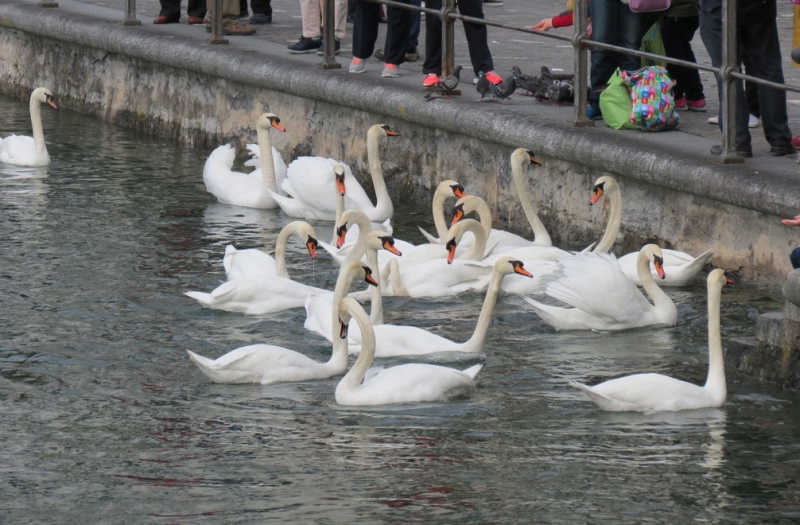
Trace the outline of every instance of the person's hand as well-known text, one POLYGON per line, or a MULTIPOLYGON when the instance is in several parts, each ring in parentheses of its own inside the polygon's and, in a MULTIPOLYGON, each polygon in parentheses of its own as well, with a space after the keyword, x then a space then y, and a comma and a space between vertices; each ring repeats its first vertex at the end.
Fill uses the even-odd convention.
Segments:
POLYGON ((542 20, 530 28, 533 29, 543 31, 547 31, 553 28, 552 18, 547 18, 542 20))
POLYGON ((796 215, 793 219, 785 219, 781 220, 782 224, 789 225, 800 226, 800 215, 796 215))

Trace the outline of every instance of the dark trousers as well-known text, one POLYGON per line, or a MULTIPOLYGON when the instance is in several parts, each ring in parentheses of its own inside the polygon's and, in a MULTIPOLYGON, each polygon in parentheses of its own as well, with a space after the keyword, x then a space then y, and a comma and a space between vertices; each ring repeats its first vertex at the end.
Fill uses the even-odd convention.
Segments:
MULTIPOLYGON (((768 0, 757 9, 737 14, 737 32, 740 57, 744 58, 753 70, 747 72, 755 77, 780 83, 784 83, 776 20, 777 13, 775 0, 768 0)), ((763 129, 767 142, 774 147, 782 147, 790 145, 792 136, 789 128, 785 91, 760 85, 757 90, 763 129)), ((721 8, 717 7, 709 12, 700 12, 701 37, 714 67, 719 67, 722 61, 722 21, 721 8)), ((736 81, 736 147, 739 151, 752 149, 751 138, 748 125, 749 109, 742 82, 736 81)), ((718 78, 718 97, 722 101, 722 81, 718 78)), ((723 119, 720 113, 720 128, 723 124, 723 119)))
MULTIPOLYGON (((619 0, 592 0, 589 4, 593 35, 593 39, 598 42, 612 44, 629 49, 636 50, 640 49, 642 37, 647 28, 642 26, 642 17, 637 13, 632 12, 628 6, 619 0)), ((623 70, 636 70, 641 68, 641 58, 631 55, 623 54, 592 47, 591 54, 590 89, 588 99, 591 104, 598 104, 600 93, 605 87, 610 77, 618 67, 623 70)))
MULTIPOLYGON (((159 0, 161 5, 160 16, 167 16, 171 18, 178 19, 181 13, 181 0, 159 0)), ((188 0, 187 11, 187 15, 192 16, 205 17, 206 11, 206 0, 188 0)))
MULTIPOLYGON (((476 76, 481 72, 488 72, 494 69, 492 57, 488 45, 488 32, 486 26, 478 24, 464 22, 463 26, 468 45, 468 49, 473 70, 476 76)), ((442 27, 439 17, 432 15, 426 15, 425 59, 422 70, 424 74, 432 73, 441 74, 442 70, 442 50, 441 43, 442 27)), ((460 14, 476 18, 484 18, 482 6, 482 0, 457 0, 457 7, 460 14)), ((441 9, 442 4, 441 0, 426 0, 426 8, 441 9)))
MULTIPOLYGON (((364 60, 373 54, 378 35, 379 21, 379 9, 380 5, 372 2, 357 1, 354 15, 353 34, 353 56, 364 60)), ((387 23, 387 34, 384 52, 384 62, 391 64, 403 64, 406 50, 406 45, 412 21, 411 11, 400 8, 388 7, 386 11, 387 23)), ((410 3, 410 0, 398 0, 404 3, 410 3)))
MULTIPOLYGON (((691 46, 691 42, 699 26, 699 16, 691 16, 689 17, 678 17, 663 18, 660 23, 661 34, 666 54, 669 57, 696 63, 696 59, 691 46)), ((677 82, 673 91, 676 100, 683 97, 693 101, 704 99, 704 91, 698 69, 668 64, 667 70, 671 78, 677 82)))
MULTIPOLYGON (((253 14, 262 14, 272 16, 271 0, 251 0, 250 3, 251 9, 253 14)), ((240 6, 240 14, 247 14, 248 10, 247 0, 239 0, 240 6)))

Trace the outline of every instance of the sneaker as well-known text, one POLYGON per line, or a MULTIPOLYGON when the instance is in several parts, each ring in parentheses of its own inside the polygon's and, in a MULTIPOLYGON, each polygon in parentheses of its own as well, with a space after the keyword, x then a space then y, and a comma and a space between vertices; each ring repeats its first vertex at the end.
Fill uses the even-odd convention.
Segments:
POLYGON ((474 76, 472 83, 475 84, 477 84, 479 80, 479 77, 478 76, 474 76))
POLYGON ((383 61, 385 57, 384 53, 384 49, 380 48, 382 49, 377 49, 372 56, 378 60, 383 61))
POLYGON ((223 34, 233 36, 245 36, 252 35, 256 33, 256 29, 244 23, 237 21, 232 21, 227 23, 223 22, 223 34))
POLYGON ((681 98, 676 98, 674 102, 674 108, 677 110, 687 110, 688 108, 687 101, 685 97, 679 97, 681 98))
POLYGON ((770 148, 770 154, 774 156, 781 156, 790 155, 795 153, 795 149, 793 145, 789 144, 781 146, 774 146, 770 148))
POLYGON ((798 136, 791 139, 791 145, 796 148, 799 149, 800 149, 800 136, 798 136))
POLYGON ((384 63, 384 68, 382 74, 382 78, 396 78, 400 76, 398 66, 394 64, 384 63))
POLYGON ((272 23, 272 17, 273 16, 259 13, 255 13, 250 17, 249 22, 252 24, 267 24, 272 23))
MULTIPOLYGON (((334 53, 334 55, 338 55, 340 52, 340 40, 339 38, 335 38, 334 53)), ((323 51, 324 47, 325 46, 321 46, 317 51, 317 55, 321 56, 325 53, 323 51)))
MULTIPOLYGON (((735 151, 736 155, 746 158, 752 158, 753 154, 752 149, 744 150, 740 150, 738 149, 735 151)), ((715 145, 711 147, 710 153, 715 156, 720 156, 722 153, 722 145, 715 145)))
POLYGON ((689 110, 693 111, 702 112, 706 112, 707 110, 705 99, 692 100, 686 99, 686 104, 689 110))
POLYGON ((486 73, 485 76, 487 80, 494 85, 497 85, 503 82, 503 79, 492 70, 486 73))
POLYGON ((204 20, 202 17, 196 16, 188 16, 187 23, 187 24, 192 25, 204 24, 204 20))
POLYGON ((407 62, 415 62, 420 59, 420 54, 416 48, 412 52, 408 52, 404 54, 404 60, 407 62))
POLYGON ((710 124, 717 125, 719 124, 719 119, 718 114, 717 116, 713 116, 708 118, 707 122, 710 124))
POLYGON ((598 120, 602 119, 602 112, 597 104, 590 104, 587 108, 586 114, 588 119, 593 120, 598 120))
POLYGON ((761 119, 752 114, 750 114, 748 124, 749 128, 758 128, 761 124, 761 119))
POLYGON ((349 73, 363 73, 366 69, 365 64, 365 60, 357 57, 353 57, 352 61, 349 67, 349 73))
MULTIPOLYGON (((423 87, 431 87, 437 84, 440 80, 440 76, 435 73, 426 74, 423 80, 423 87)), ((800 136, 797 138, 800 139, 800 136)))
POLYGON ((316 37, 312 38, 306 37, 302 37, 296 43, 286 47, 288 51, 293 54, 306 54, 314 52, 321 47, 322 43, 321 37, 316 37))
POLYGON ((492 7, 496 7, 503 6, 504 4, 503 0, 483 0, 483 2, 482 2, 484 6, 492 7))

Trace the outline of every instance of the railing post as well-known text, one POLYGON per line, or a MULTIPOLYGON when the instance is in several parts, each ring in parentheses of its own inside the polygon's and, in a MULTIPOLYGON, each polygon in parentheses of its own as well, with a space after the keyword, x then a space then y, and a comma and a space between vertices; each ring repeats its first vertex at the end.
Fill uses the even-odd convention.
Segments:
POLYGON ((455 9, 455 4, 454 0, 445 0, 440 14, 442 26, 442 77, 452 75, 454 71, 455 37, 455 20, 449 16, 455 9))
POLYGON ((212 31, 212 37, 206 41, 208 44, 217 45, 225 45, 229 43, 229 41, 223 37, 222 21, 223 19, 223 5, 222 0, 212 0, 213 2, 214 8, 211 19, 212 31))
POLYGON ((323 61, 318 65, 323 69, 340 69, 341 65, 335 59, 335 0, 324 0, 323 11, 323 61))
POLYGON ((737 83, 742 81, 731 77, 730 73, 737 69, 736 0, 722 0, 722 30, 721 41, 722 61, 720 67, 720 77, 722 84, 722 99, 720 103, 720 115, 722 119, 722 151, 718 159, 723 164, 744 162, 744 159, 736 154, 736 113, 737 83))
POLYGON ((125 0, 125 17, 122 24, 126 26, 130 26, 141 25, 141 21, 136 18, 136 0, 125 0))
POLYGON ((574 117, 573 126, 578 127, 587 127, 594 126, 594 122, 587 118, 586 111, 588 103, 588 49, 583 43, 588 36, 586 33, 587 29, 588 5, 587 0, 576 0, 574 4, 573 18, 574 32, 572 43, 574 50, 574 117))

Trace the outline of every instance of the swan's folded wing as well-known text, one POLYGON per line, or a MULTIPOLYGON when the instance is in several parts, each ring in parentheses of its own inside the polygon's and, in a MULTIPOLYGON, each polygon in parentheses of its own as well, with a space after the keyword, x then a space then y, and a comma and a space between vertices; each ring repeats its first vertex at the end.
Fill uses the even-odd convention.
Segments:
MULTIPOLYGON (((319 157, 298 157, 287 168, 287 178, 281 186, 288 194, 293 196, 307 207, 318 210, 328 216, 329 220, 335 217, 336 207, 336 183, 333 169, 336 162, 332 160, 319 157)), ((346 192, 350 192, 349 186, 346 192)))
POLYGON ((423 236, 427 239, 429 243, 436 244, 440 244, 440 239, 436 237, 435 237, 422 228, 423 227, 418 226, 419 231, 421 232, 423 236))

